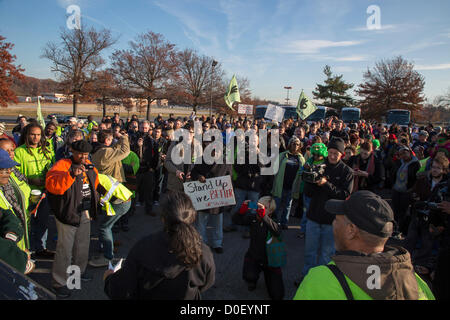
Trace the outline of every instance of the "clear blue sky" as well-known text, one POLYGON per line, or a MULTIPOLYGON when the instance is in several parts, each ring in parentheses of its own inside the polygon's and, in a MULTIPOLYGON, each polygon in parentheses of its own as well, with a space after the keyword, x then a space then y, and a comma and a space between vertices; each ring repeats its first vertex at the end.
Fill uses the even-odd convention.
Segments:
MULTIPOLYGON (((438 95, 445 94, 450 86, 450 1, 422 0, 338 0, 161 0, 136 0, 130 1, 92 0, 0 0, 0 34, 16 45, 13 52, 17 57, 17 63, 26 69, 25 75, 42 78, 55 78, 51 72, 49 61, 39 58, 47 41, 57 42, 60 28, 65 28, 67 19, 66 8, 73 3, 80 7, 83 23, 99 28, 108 27, 119 40, 113 49, 126 48, 129 41, 138 34, 149 30, 160 33, 180 49, 193 48, 220 61, 229 78, 234 74, 249 78, 253 96, 283 102, 286 97, 284 86, 293 86, 290 93, 291 103, 296 103, 302 88, 311 97, 316 84, 324 81, 323 68, 328 63, 333 72, 344 75, 344 79, 357 85, 362 82, 364 70, 374 67, 376 61, 401 55, 416 65, 416 69, 426 78, 425 94, 431 101, 438 95), (381 30, 367 30, 367 19, 372 15, 366 11, 370 5, 378 5, 381 13, 381 30)), ((104 57, 112 53, 110 49, 104 57)))

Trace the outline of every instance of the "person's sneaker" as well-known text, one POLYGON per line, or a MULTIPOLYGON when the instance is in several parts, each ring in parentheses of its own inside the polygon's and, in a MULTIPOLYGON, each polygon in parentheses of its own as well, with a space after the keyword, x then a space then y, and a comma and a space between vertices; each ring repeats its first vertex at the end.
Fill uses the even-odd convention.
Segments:
POLYGON ((81 275, 81 281, 88 282, 92 281, 93 279, 93 278, 92 274, 85 272, 82 274, 81 275))
POLYGON ((33 254, 33 258, 42 259, 54 259, 55 253, 56 252, 46 249, 37 251, 33 254))
POLYGON ((305 232, 300 232, 298 236, 298 238, 303 239, 305 238, 305 232))
POLYGON ((52 286, 51 291, 54 292, 57 297, 60 298, 64 299, 70 297, 71 294, 69 289, 65 286, 61 286, 63 287, 53 287, 52 286))
POLYGON ((110 260, 106 258, 103 256, 98 256, 96 257, 92 257, 94 258, 89 261, 89 265, 93 267, 104 267, 109 265, 110 260))
POLYGON ((223 248, 221 247, 218 247, 214 248, 214 251, 218 254, 222 254, 223 252, 223 248))
POLYGON ((233 232, 237 230, 237 228, 233 226, 227 226, 223 228, 223 231, 226 232, 233 232))
POLYGON ((159 201, 154 201, 153 204, 155 206, 159 206, 159 201))
POLYGON ((250 231, 245 231, 242 236, 242 238, 247 239, 251 238, 250 237, 250 231))

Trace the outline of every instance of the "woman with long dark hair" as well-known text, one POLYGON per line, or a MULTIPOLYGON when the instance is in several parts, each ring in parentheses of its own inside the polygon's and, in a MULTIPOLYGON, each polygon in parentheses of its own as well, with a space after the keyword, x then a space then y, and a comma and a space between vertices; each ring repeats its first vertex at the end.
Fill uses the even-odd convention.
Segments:
POLYGON ((149 235, 137 243, 130 251, 121 269, 116 272, 109 270, 105 271, 105 293, 112 299, 143 299, 172 300, 176 299, 195 300, 200 299, 202 293, 213 285, 215 280, 215 265, 211 251, 202 241, 201 237, 193 225, 197 215, 190 199, 187 195, 181 192, 169 192, 161 204, 161 217, 164 227, 162 231, 149 235))

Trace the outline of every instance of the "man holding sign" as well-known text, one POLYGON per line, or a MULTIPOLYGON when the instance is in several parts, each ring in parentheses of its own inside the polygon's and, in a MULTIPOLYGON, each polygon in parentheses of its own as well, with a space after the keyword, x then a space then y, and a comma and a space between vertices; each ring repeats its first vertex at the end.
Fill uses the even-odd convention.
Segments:
MULTIPOLYGON (((212 203, 214 199, 223 198, 232 198, 233 202, 229 204, 224 201, 222 206, 204 210, 200 210, 197 217, 196 224, 197 229, 207 245, 208 244, 213 248, 215 252, 219 254, 223 253, 223 212, 225 207, 229 205, 235 204, 234 199, 234 194, 232 188, 230 193, 231 179, 214 179, 214 184, 212 180, 206 179, 228 176, 231 176, 231 166, 227 164, 218 164, 216 160, 212 165, 205 162, 205 155, 215 158, 215 149, 209 156, 207 153, 207 146, 211 143, 204 140, 203 145, 204 154, 201 164, 195 164, 191 172, 191 178, 192 182, 198 181, 199 183, 193 184, 185 183, 184 188, 186 193, 191 197, 195 191, 204 190, 210 190, 209 195, 205 195, 199 202, 206 202, 212 203), (212 237, 208 240, 206 229, 208 225, 212 227, 212 237)), ((197 203, 196 198, 192 203, 197 203)))

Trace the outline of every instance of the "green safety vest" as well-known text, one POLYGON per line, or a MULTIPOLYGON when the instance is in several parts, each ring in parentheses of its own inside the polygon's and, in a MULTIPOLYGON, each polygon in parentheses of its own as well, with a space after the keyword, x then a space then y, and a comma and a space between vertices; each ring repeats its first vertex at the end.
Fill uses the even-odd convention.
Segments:
POLYGON ((109 201, 113 196, 123 201, 128 201, 132 195, 132 192, 116 179, 110 176, 102 174, 98 174, 99 182, 106 191, 107 189, 107 193, 100 198, 100 203, 102 207, 102 210, 104 210, 108 216, 114 216, 115 212, 109 201))
MULTIPOLYGON (((326 266, 322 265, 311 269, 300 285, 293 299, 294 300, 347 300, 344 290, 336 277, 326 266)), ((415 275, 418 287, 418 300, 435 300, 435 297, 425 282, 416 274, 415 275)), ((374 300, 369 295, 345 275, 344 275, 355 300, 374 300)), ((335 265, 334 260, 329 263, 335 265)))
MULTIPOLYGON (((21 240, 17 242, 17 245, 22 251, 26 251, 27 247, 29 248, 28 231, 27 223, 25 223, 24 226, 24 236, 21 240)), ((3 193, 4 192, 0 190, 0 208, 4 209, 5 210, 9 210, 18 218, 13 209, 11 205, 7 200, 3 193)))
MULTIPOLYGON (((23 174, 29 179, 41 178, 45 178, 45 174, 55 161, 54 153, 47 154, 47 157, 42 153, 41 148, 31 148, 27 149, 26 145, 22 145, 15 149, 15 153, 14 160, 20 164, 17 168, 23 174), (30 155, 29 150, 31 153, 30 155)), ((34 189, 38 189, 42 191, 46 186, 30 186, 34 189)))

